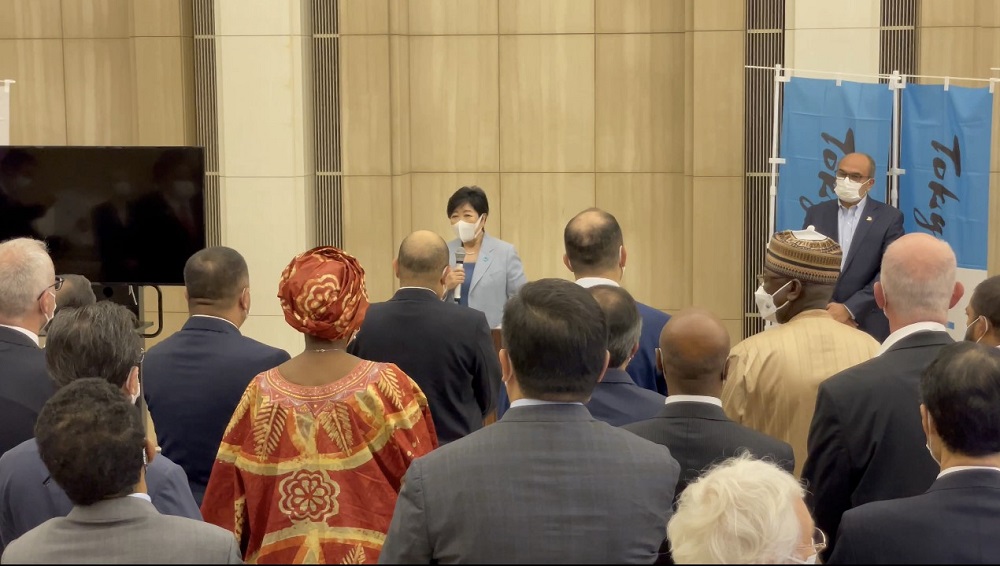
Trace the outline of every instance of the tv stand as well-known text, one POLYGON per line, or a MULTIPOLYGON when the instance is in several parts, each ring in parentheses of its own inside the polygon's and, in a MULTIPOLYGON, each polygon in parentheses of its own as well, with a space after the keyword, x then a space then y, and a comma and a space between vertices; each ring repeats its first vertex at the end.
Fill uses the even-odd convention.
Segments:
POLYGON ((164 316, 162 291, 158 285, 150 285, 115 283, 104 283, 94 282, 92 287, 98 300, 107 300, 126 307, 134 314, 139 322, 138 329, 142 337, 148 339, 157 337, 162 333, 164 316), (151 333, 146 332, 153 327, 154 322, 144 320, 145 312, 141 291, 143 287, 150 287, 156 292, 157 314, 155 331, 151 333))

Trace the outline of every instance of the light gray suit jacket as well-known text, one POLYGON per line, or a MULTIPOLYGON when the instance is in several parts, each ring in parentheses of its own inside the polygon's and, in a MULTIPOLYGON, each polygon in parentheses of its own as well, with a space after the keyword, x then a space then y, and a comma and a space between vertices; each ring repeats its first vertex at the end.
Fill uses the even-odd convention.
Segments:
POLYGON ((121 497, 104 501, 88 506, 77 506, 65 517, 54 518, 29 531, 8 545, 0 561, 5 564, 57 563, 149 564, 167 563, 176 564, 242 564, 241 554, 233 534, 217 526, 182 517, 162 515, 147 501, 134 497, 121 497))
MULTIPOLYGON (((501 324, 503 310, 507 300, 514 295, 527 281, 521 261, 513 245, 485 234, 480 252, 473 272, 468 299, 469 306, 484 313, 491 328, 497 328, 501 324)), ((455 267, 455 253, 461 246, 461 240, 455 239, 448 243, 451 267, 455 267)))
POLYGON ((666 448, 594 419, 580 404, 512 407, 499 422, 438 449, 410 464, 380 557, 380 563, 652 563, 665 536, 680 467, 666 448))

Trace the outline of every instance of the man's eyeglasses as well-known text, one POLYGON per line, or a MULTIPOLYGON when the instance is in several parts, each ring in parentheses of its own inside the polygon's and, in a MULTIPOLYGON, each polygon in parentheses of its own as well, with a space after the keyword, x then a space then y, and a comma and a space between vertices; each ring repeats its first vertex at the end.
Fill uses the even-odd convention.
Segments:
POLYGON ((54 283, 48 286, 40 292, 36 300, 36 301, 42 298, 47 291, 51 288, 54 288, 55 291, 59 291, 63 285, 65 279, 57 276, 54 283))
POLYGON ((836 175, 837 179, 849 179, 853 182, 862 183, 872 178, 866 175, 858 173, 849 173, 845 171, 841 170, 837 170, 836 175))
POLYGON ((812 544, 814 551, 818 554, 822 552, 827 548, 828 544, 828 540, 827 536, 824 531, 823 531, 817 527, 814 531, 812 539, 812 544))

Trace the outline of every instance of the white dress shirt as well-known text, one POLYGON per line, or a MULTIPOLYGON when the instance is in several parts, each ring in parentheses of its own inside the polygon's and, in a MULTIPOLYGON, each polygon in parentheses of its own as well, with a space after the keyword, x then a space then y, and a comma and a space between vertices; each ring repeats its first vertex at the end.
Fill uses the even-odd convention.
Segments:
POLYGON ((620 287, 619 283, 610 279, 599 277, 584 277, 576 280, 576 284, 584 288, 589 288, 600 285, 608 285, 616 287, 620 287))
POLYGON ((695 402, 712 404, 722 408, 722 402, 720 398, 710 396, 696 395, 672 395, 667 396, 665 403, 666 405, 683 402, 695 402))
POLYGON ((856 204, 850 208, 844 207, 842 203, 838 203, 838 239, 842 252, 842 257, 841 268, 842 270, 846 262, 852 241, 857 228, 860 216, 867 202, 867 195, 856 204))
POLYGON ((888 336, 875 356, 882 355, 898 342, 914 334, 921 332, 936 331, 947 332, 947 328, 943 324, 935 322, 920 322, 911 324, 897 330, 888 336))
POLYGON ((17 331, 31 339, 36 345, 40 347, 40 340, 38 335, 31 331, 27 329, 21 327, 8 325, 0 324, 0 327, 8 328, 17 331))
POLYGON ((207 318, 214 319, 226 322, 230 324, 236 328, 239 329, 237 325, 231 321, 227 319, 210 315, 198 314, 194 314, 196 315, 191 315, 192 318, 197 317, 207 318))
POLYGON ((940 478, 953 473, 969 470, 987 470, 995 472, 1000 472, 1000 468, 988 466, 955 466, 942 470, 937 477, 939 480, 940 478))
POLYGON ((558 402, 533 399, 523 398, 512 402, 509 408, 514 408, 522 406, 532 406, 555 405, 583 405, 583 403, 577 402, 558 402))
POLYGON ((141 493, 135 492, 137 493, 132 493, 127 496, 129 497, 133 497, 135 498, 144 500, 148 502, 152 503, 151 498, 147 493, 141 493))

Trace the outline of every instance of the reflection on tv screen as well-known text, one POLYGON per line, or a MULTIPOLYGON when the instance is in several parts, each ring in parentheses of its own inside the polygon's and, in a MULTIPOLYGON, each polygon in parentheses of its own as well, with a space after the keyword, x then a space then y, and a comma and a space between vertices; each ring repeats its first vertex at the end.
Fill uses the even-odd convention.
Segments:
POLYGON ((145 284, 183 284, 183 266, 191 254, 205 246, 204 197, 204 155, 201 147, 0 147, 0 241, 17 237, 42 238, 48 243, 57 273, 74 273, 83 275, 95 282, 145 284))

